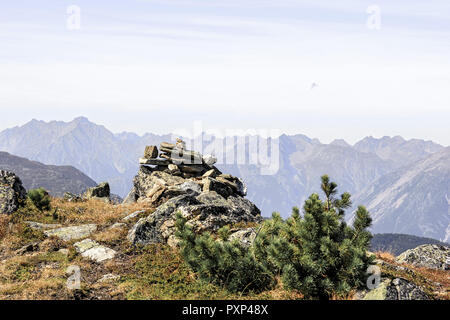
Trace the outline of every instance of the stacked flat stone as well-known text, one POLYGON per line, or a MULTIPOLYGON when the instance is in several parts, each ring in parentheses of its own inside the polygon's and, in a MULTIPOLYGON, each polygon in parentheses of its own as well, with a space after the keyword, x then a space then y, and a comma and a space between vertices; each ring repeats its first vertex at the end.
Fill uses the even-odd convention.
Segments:
POLYGON ((186 146, 185 142, 178 138, 176 144, 166 142, 162 142, 159 149, 160 153, 158 152, 158 148, 155 146, 146 146, 144 157, 139 160, 141 165, 147 165, 167 167, 170 172, 173 173, 182 172, 196 175, 210 170, 212 165, 214 165, 217 159, 210 155, 206 156, 194 151, 186 150, 186 146))
POLYGON ((178 140, 176 144, 165 142, 161 143, 158 153, 159 157, 155 157, 155 146, 150 146, 146 147, 145 157, 140 159, 141 168, 133 181, 133 187, 123 203, 144 202, 156 207, 175 197, 190 194, 209 194, 216 195, 224 199, 232 199, 245 197, 247 193, 247 188, 242 180, 229 174, 224 174, 214 165, 218 159, 212 156, 204 156, 199 153, 194 151, 186 150, 185 144, 182 140, 178 140))

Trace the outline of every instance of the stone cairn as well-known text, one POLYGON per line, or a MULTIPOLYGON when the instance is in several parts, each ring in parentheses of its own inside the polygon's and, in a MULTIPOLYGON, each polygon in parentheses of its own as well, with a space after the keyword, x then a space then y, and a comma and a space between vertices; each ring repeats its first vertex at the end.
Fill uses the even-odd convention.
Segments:
POLYGON ((126 203, 145 200, 155 204, 161 203, 162 199, 168 199, 183 193, 188 189, 194 190, 199 193, 203 192, 214 191, 226 198, 232 195, 243 197, 247 194, 247 189, 242 180, 229 174, 224 174, 214 166, 218 159, 211 155, 203 155, 198 152, 187 150, 185 142, 179 138, 175 144, 167 142, 162 142, 159 149, 155 146, 148 146, 145 148, 144 157, 139 159, 141 168, 134 180, 134 187, 124 201, 126 203))
MULTIPOLYGON (((179 138, 175 144, 166 142, 161 143, 159 150, 156 146, 146 146, 144 157, 139 160, 140 168, 133 181, 133 187, 123 203, 143 202, 155 207, 155 211, 148 216, 139 220, 128 233, 128 240, 134 244, 145 244, 158 242, 167 243, 172 246, 176 244, 176 213, 181 212, 195 232, 208 231, 212 232, 226 225, 233 225, 240 222, 261 222, 262 218, 259 210, 250 200, 246 199, 247 189, 242 180, 229 174, 224 174, 213 165, 218 161, 214 156, 201 154, 197 152, 186 149, 186 144, 179 138)), ((252 234, 251 229, 241 235, 252 234)))
POLYGON ((194 151, 186 150, 186 146, 185 142, 178 138, 176 144, 166 142, 160 143, 160 154, 156 146, 147 146, 145 149, 144 157, 139 160, 140 165, 147 166, 156 166, 161 171, 166 171, 175 176, 181 176, 184 178, 191 178, 201 175, 207 171, 211 171, 210 176, 215 172, 220 172, 213 165, 217 162, 216 158, 210 155, 206 156, 194 151))

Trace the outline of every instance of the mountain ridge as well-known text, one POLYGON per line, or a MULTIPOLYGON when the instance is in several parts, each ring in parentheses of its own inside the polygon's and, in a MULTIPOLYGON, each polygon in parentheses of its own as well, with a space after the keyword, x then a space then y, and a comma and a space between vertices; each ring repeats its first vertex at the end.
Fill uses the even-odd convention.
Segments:
POLYGON ((405 166, 378 179, 356 196, 370 211, 374 221, 374 232, 405 233, 438 239, 445 242, 450 240, 450 146, 442 150, 412 164, 405 166))
POLYGON ((77 169, 71 166, 65 166, 45 165, 36 161, 31 161, 25 158, 12 155, 6 152, 0 152, 0 169, 13 172, 19 176, 27 190, 34 189, 41 187, 45 189, 53 196, 61 197, 67 192, 77 194, 81 194, 88 188, 96 186, 96 182, 77 169))
MULTIPOLYGON (((389 177, 402 168, 410 166, 446 148, 434 142, 415 139, 406 140, 400 136, 376 138, 369 136, 351 145, 341 139, 336 139, 330 144, 321 143, 318 139, 301 134, 289 135, 283 134, 279 136, 280 148, 280 170, 272 176, 262 176, 260 172, 261 166, 252 164, 228 164, 218 163, 217 168, 242 178, 248 187, 249 199, 258 205, 265 216, 270 216, 273 211, 278 211, 285 217, 289 216, 293 206, 300 205, 312 192, 320 193, 319 177, 326 173, 338 183, 340 192, 349 191, 352 195, 355 206, 370 200, 363 192, 369 190, 374 182, 383 177, 389 177)), ((79 117, 69 122, 59 121, 48 122, 33 120, 22 126, 3 130, 0 134, 0 150, 41 162, 56 165, 72 165, 97 181, 109 181, 111 186, 111 192, 124 196, 131 190, 132 180, 139 168, 138 161, 146 145, 158 145, 162 142, 171 140, 175 137, 170 134, 163 135, 148 133, 141 135, 131 132, 113 133, 103 126, 90 122, 86 117, 79 117)), ((203 146, 205 150, 213 144, 216 138, 208 140, 203 132, 204 141, 203 146)), ((248 143, 245 156, 249 158, 248 143)), ((182 137, 189 144, 192 139, 182 137)), ((232 147, 236 148, 237 138, 232 147)), ((388 228, 382 232, 393 231, 388 228)))

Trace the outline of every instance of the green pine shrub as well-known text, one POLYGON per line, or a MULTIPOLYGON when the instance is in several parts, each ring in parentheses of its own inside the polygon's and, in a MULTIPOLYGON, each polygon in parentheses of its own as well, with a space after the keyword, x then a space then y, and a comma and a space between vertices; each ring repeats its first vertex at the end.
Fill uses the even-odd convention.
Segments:
POLYGON ((217 241, 209 233, 205 233, 199 236, 195 235, 190 226, 182 216, 178 213, 177 218, 177 234, 181 241, 181 254, 183 258, 191 268, 201 279, 214 284, 222 285, 232 292, 257 292, 271 287, 274 283, 272 274, 265 269, 263 264, 257 261, 250 250, 240 245, 239 241, 223 241, 227 239, 228 228, 224 228, 218 233, 222 236, 222 241, 217 241))
POLYGON ((297 290, 307 298, 329 299, 333 295, 344 297, 352 290, 365 284, 367 269, 375 257, 367 255, 372 235, 367 229, 371 224, 370 215, 362 205, 356 211, 353 227, 348 226, 344 220, 345 210, 351 206, 350 194, 346 193, 337 198, 337 185, 325 175, 322 179, 321 188, 325 195, 325 200, 321 200, 318 194, 313 194, 305 201, 302 217, 299 209, 295 207, 290 218, 283 220, 278 213, 274 213, 271 219, 264 222, 252 246, 248 248, 243 247, 236 241, 232 242, 226 241, 229 230, 222 230, 219 234, 221 241, 217 241, 209 234, 195 235, 182 217, 178 216, 177 223, 178 235, 181 239, 182 256, 196 273, 205 280, 221 284, 233 291, 262 290, 269 288, 277 277, 281 278, 284 288, 297 290))
POLYGON ((29 191, 27 195, 27 196, 37 208, 41 211, 51 210, 50 209, 50 205, 51 199, 49 193, 43 188, 37 188, 39 189, 34 189, 29 191))

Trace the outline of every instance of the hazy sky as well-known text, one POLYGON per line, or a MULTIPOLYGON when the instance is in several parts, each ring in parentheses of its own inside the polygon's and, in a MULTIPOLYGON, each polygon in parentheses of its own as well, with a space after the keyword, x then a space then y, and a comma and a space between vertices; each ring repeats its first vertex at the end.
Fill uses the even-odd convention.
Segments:
POLYGON ((450 146, 450 1, 446 0, 328 0, 220 0, 129 0, 125 1, 61 0, 16 0, 0 3, 0 129, 23 124, 33 118, 44 120, 68 120, 81 115, 116 132, 124 131, 166 133, 179 128, 192 128, 192 121, 201 120, 205 129, 214 128, 275 128, 287 133, 303 133, 327 143, 335 138, 343 138, 352 143, 365 136, 401 135, 407 138, 431 139, 450 146), (80 30, 67 28, 76 26, 76 11, 67 11, 73 4, 80 9, 80 30), (376 28, 377 12, 380 12, 380 29, 376 28))

